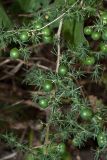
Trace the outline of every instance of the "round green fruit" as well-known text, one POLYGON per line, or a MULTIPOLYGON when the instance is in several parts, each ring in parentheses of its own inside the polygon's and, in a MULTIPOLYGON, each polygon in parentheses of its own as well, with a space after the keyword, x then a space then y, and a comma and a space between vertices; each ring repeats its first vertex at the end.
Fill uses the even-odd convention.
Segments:
POLYGON ((107 44, 102 43, 100 46, 100 48, 103 53, 107 53, 107 44))
POLYGON ((103 24, 106 25, 107 25, 107 20, 103 20, 103 24))
POLYGON ((57 151, 61 153, 64 153, 66 149, 66 147, 64 143, 60 143, 57 147, 57 151))
POLYGON ((27 41, 29 37, 29 33, 25 31, 24 31, 20 33, 19 37, 21 41, 26 42, 27 41))
POLYGON ((93 113, 91 109, 87 108, 82 108, 80 112, 80 117, 84 120, 91 120, 93 116, 93 113))
POLYGON ((101 19, 104 25, 106 25, 107 23, 107 12, 103 12, 101 15, 101 19))
POLYGON ((75 147, 78 147, 79 145, 79 144, 76 138, 75 137, 72 141, 72 145, 75 147))
POLYGON ((103 132, 99 134, 98 133, 97 140, 99 147, 104 147, 107 143, 107 138, 104 132, 103 132))
POLYGON ((101 33, 99 32, 92 32, 91 37, 94 41, 95 39, 95 41, 100 39, 101 35, 101 33))
POLYGON ((46 43, 52 43, 52 37, 50 36, 43 36, 43 42, 46 43))
POLYGON ((45 81, 43 86, 43 90, 46 92, 50 92, 53 88, 53 85, 51 81, 45 81))
POLYGON ((88 26, 87 25, 84 29, 84 34, 87 35, 91 35, 92 33, 92 29, 88 26))
POLYGON ((93 65, 95 62, 95 58, 91 56, 90 58, 89 56, 87 57, 86 58, 83 62, 85 65, 93 65))
POLYGON ((105 30, 102 34, 102 38, 103 40, 107 40, 107 30, 105 30))
POLYGON ((107 12, 103 12, 105 13, 102 13, 101 18, 103 20, 107 20, 107 12))
POLYGON ((48 100, 43 98, 39 100, 39 104, 41 108, 47 108, 48 106, 48 100))
POLYGON ((34 25, 34 29, 38 29, 37 30, 43 27, 42 24, 42 22, 38 21, 39 22, 35 22, 34 25))
POLYGON ((68 67, 64 65, 60 65, 62 66, 59 66, 58 73, 60 76, 64 76, 67 75, 68 71, 68 67))
POLYGON ((45 36, 50 36, 51 35, 51 31, 49 27, 47 27, 42 30, 42 34, 45 36))
POLYGON ((18 59, 20 57, 20 53, 18 49, 16 48, 14 48, 10 50, 10 57, 13 59, 18 59))

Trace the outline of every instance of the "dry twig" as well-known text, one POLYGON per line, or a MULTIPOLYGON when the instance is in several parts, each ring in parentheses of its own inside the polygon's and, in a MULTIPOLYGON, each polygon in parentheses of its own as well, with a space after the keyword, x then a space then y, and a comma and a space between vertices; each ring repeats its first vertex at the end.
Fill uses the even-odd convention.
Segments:
POLYGON ((61 19, 58 30, 57 35, 58 42, 57 49, 57 55, 58 53, 57 58, 56 70, 56 74, 58 72, 59 64, 60 64, 60 60, 61 56, 59 55, 61 55, 61 51, 60 40, 61 31, 62 29, 63 19, 61 19))
POLYGON ((15 153, 12 153, 2 158, 0 158, 0 160, 6 160, 11 159, 15 157, 16 157, 17 153, 18 152, 13 152, 15 153))

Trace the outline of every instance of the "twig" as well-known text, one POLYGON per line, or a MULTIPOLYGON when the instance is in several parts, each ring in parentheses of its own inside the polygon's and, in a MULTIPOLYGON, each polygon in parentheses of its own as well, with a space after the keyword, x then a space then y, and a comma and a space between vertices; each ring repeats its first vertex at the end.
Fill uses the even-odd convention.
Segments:
POLYGON ((45 70, 51 70, 51 69, 47 67, 40 64, 36 64, 36 66, 45 70))
POLYGON ((57 34, 58 43, 57 48, 57 55, 58 53, 57 57, 56 70, 56 74, 58 71, 59 66, 60 62, 60 57, 61 59, 60 55, 61 53, 60 40, 61 31, 62 29, 63 19, 61 19, 60 22, 57 34))
POLYGON ((0 160, 6 160, 11 159, 15 157, 16 157, 17 153, 18 152, 14 152, 14 153, 8 155, 2 158, 0 158, 0 160))
POLYGON ((24 63, 22 62, 24 61, 20 61, 18 65, 9 72, 6 74, 8 75, 6 75, 1 78, 0 77, 0 81, 10 77, 13 76, 15 75, 13 74, 16 74, 20 69, 24 63))
MULTIPOLYGON (((51 69, 43 65, 39 64, 39 62, 38 62, 34 65, 45 70, 51 70, 51 69)), ((22 60, 17 60, 19 61, 26 65, 31 66, 35 64, 33 63, 29 63, 31 62, 27 63, 26 62, 22 60)), ((40 58, 37 58, 38 61, 39 59, 42 60, 40 58)), ((35 57, 34 59, 36 59, 35 57)), ((32 57, 32 59, 33 59, 33 58, 32 57)), ((42 59, 43 59, 43 58, 42 57, 42 59)), ((48 61, 48 60, 47 59, 47 61, 48 61)), ((50 61, 50 63, 51 63, 51 62, 50 61)))
POLYGON ((19 71, 23 64, 23 62, 21 60, 20 63, 14 68, 13 68, 9 74, 12 75, 13 75, 19 71))
POLYGON ((46 57, 31 57, 30 60, 35 61, 40 61, 38 60, 50 63, 54 65, 55 65, 55 62, 51 61, 50 60, 45 58, 46 57))
POLYGON ((68 12, 81 0, 77 0, 71 7, 58 17, 43 27, 37 30, 41 30, 45 28, 46 27, 47 27, 60 19, 62 19, 66 14, 68 12))
POLYGON ((24 100, 20 100, 20 101, 14 103, 10 106, 15 106, 20 104, 24 102, 24 100))
POLYGON ((50 124, 48 123, 47 122, 46 129, 45 141, 44 145, 46 145, 46 148, 44 148, 44 154, 47 154, 48 153, 47 146, 49 143, 49 132, 50 124))
POLYGON ((0 62, 0 67, 4 65, 5 64, 6 64, 12 60, 9 59, 4 60, 1 64, 0 62))
MULTIPOLYGON (((19 143, 22 144, 23 144, 24 139, 28 128, 27 129, 27 125, 26 127, 22 133, 19 143)), ((19 149, 17 152, 17 160, 20 160, 21 158, 21 153, 19 149)))
MULTIPOLYGON (((76 83, 79 88, 80 84, 78 80, 73 76, 72 76, 76 83)), ((83 90, 81 85, 80 90, 82 95, 85 100, 85 95, 83 90)))
POLYGON ((80 156, 78 154, 76 157, 76 160, 81 160, 80 156))
POLYGON ((28 18, 29 17, 30 18, 34 15, 30 13, 31 14, 18 14, 19 17, 27 17, 28 18))
MULTIPOLYGON (((15 75, 20 69, 24 63, 26 66, 32 66, 35 64, 33 62, 29 62, 27 63, 23 60, 18 59, 17 62, 19 62, 19 64, 16 64, 18 65, 11 70, 12 71, 7 72, 5 76, 1 77, 0 80, 1 81, 15 75)), ((38 62, 34 65, 37 66, 39 68, 41 68, 45 70, 51 70, 51 68, 49 68, 43 65, 39 64, 39 62, 38 62)), ((5 61, 1 64, 0 65, 1 66, 5 64, 6 63, 10 62, 12 60, 9 59, 5 61)), ((39 61, 39 58, 38 59, 39 61)), ((48 61, 48 60, 47 59, 47 61, 48 61)))
POLYGON ((49 125, 48 123, 46 127, 46 131, 45 144, 47 145, 48 144, 49 132, 49 125))
MULTIPOLYGON (((61 51, 60 42, 60 38, 61 32, 63 21, 63 19, 61 19, 59 25, 58 31, 57 34, 58 44, 57 48, 58 52, 57 60, 56 71, 57 74, 59 66, 60 60, 60 49, 61 51)), ((45 143, 43 144, 47 145, 49 142, 49 131, 50 125, 48 122, 46 126, 46 130, 45 143)), ((46 147, 44 151, 45 153, 46 155, 48 151, 47 152, 47 148, 46 147)), ((55 93, 55 92, 54 91, 54 93, 55 93)))

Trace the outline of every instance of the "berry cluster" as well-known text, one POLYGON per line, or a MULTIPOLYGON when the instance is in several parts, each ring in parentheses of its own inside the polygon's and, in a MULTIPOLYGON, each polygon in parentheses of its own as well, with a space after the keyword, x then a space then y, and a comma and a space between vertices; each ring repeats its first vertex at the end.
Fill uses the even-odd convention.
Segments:
POLYGON ((102 33, 99 31, 93 30, 93 26, 86 26, 84 29, 84 34, 88 36, 91 36, 92 40, 96 41, 102 39, 104 42, 101 43, 100 47, 100 51, 104 53, 107 53, 107 41, 106 43, 107 39, 107 27, 106 29, 107 21, 107 13, 106 12, 101 15, 101 20, 103 24, 105 27, 105 28, 102 32, 102 33))
MULTIPOLYGON (((90 123, 91 122, 93 123, 94 122, 96 123, 100 117, 98 116, 97 118, 96 113, 95 115, 91 108, 82 106, 79 112, 79 115, 82 120, 90 123)), ((105 132, 101 131, 102 132, 98 133, 97 137, 97 141, 100 148, 101 146, 101 148, 105 146, 107 142, 107 138, 105 134, 105 132)), ((45 81, 42 88, 44 92, 48 92, 48 93, 52 91, 54 89, 54 85, 51 81, 47 80, 49 81, 45 81)), ((61 76, 63 78, 67 76, 68 72, 69 71, 67 66, 65 65, 61 65, 59 66, 58 75, 61 76)), ((47 109, 45 108, 49 107, 49 99, 45 98, 40 98, 38 103, 39 105, 42 109, 47 109)), ((79 145, 78 138, 77 140, 75 136, 72 141, 73 146, 78 147, 79 145)))
MULTIPOLYGON (((54 84, 50 81, 48 80, 44 82, 43 87, 43 91, 45 92, 49 92, 53 90, 53 88, 54 84)), ((68 72, 68 67, 65 65, 60 65, 58 71, 58 75, 60 75, 62 77, 66 76, 68 72)), ((49 100, 48 100, 44 98, 40 98, 39 103, 40 107, 44 109, 48 107, 49 105, 49 100)))
MULTIPOLYGON (((42 38, 44 43, 52 43, 52 36, 51 32, 52 32, 50 28, 48 27, 44 27, 46 28, 42 29, 42 33, 40 34, 42 34, 42 38)), ((34 29, 39 30, 43 27, 42 22, 39 21, 39 22, 34 23, 34 29)))
MULTIPOLYGON (((34 34, 36 34, 36 32, 40 32, 41 39, 43 43, 52 43, 53 39, 52 30, 48 27, 43 27, 42 22, 40 21, 36 21, 38 22, 34 22, 33 25, 34 34)), ((21 30, 18 34, 18 39, 23 43, 25 43, 29 41, 32 35, 31 36, 30 31, 24 30, 22 32, 21 30)), ((15 60, 16 59, 20 58, 21 54, 20 53, 20 49, 16 48, 12 48, 10 51, 10 57, 15 60)))
MULTIPOLYGON (((102 13, 100 18, 101 22, 104 26, 104 30, 102 31, 98 31, 96 28, 94 29, 95 26, 88 26, 84 27, 84 33, 86 36, 90 36, 92 40, 96 41, 100 40, 99 51, 104 55, 106 55, 107 53, 107 27, 106 29, 107 21, 107 12, 103 12, 105 13, 102 13), (102 39, 102 43, 101 41, 102 39)), ((89 56, 82 62, 86 65, 91 65, 95 64, 95 60, 96 61, 94 56, 89 56)))
MULTIPOLYGON (((84 107, 82 107, 80 111, 80 116, 82 120, 88 121, 92 121, 93 124, 93 122, 96 123, 100 123, 99 119, 102 120, 99 118, 102 118, 98 116, 97 118, 96 114, 95 116, 93 112, 90 108, 86 107, 88 108, 84 107)), ((97 142, 99 147, 102 148, 107 144, 107 137, 104 131, 100 131, 97 135, 96 139, 97 137, 97 142)), ((76 147, 80 146, 79 145, 78 139, 75 137, 74 138, 72 141, 72 144, 76 147)))
MULTIPOLYGON (((88 26, 84 28, 84 34, 89 36, 90 34, 91 36, 91 38, 96 41, 96 40, 100 40, 98 39, 102 38, 102 40, 107 41, 107 29, 105 29, 102 33, 101 35, 101 32, 96 31, 92 31, 94 30, 90 27, 88 26)), ((100 49, 103 53, 107 53, 107 43, 105 42, 106 43, 101 43, 100 48, 100 49)))

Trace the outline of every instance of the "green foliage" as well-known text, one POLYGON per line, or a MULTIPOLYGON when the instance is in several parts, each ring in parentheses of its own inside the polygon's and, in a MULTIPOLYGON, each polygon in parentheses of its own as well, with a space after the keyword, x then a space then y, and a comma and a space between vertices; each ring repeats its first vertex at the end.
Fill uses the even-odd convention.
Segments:
POLYGON ((31 13, 37 10, 41 7, 42 4, 44 6, 42 7, 47 7, 49 4, 50 0, 44 0, 46 1, 40 0, 37 1, 33 0, 28 1, 30 0, 16 0, 16 3, 20 6, 21 10, 23 10, 25 12, 31 12, 31 13))
POLYGON ((74 19, 72 19, 67 17, 64 19, 63 30, 64 37, 68 42, 71 46, 74 42, 74 21, 75 23, 74 19))
POLYGON ((87 45, 88 43, 84 35, 84 31, 83 33, 84 27, 84 20, 80 20, 82 19, 78 20, 75 22, 74 36, 74 43, 77 48, 79 45, 87 45))
POLYGON ((6 12, 4 8, 1 3, 0 1, 0 28, 8 28, 12 25, 11 21, 6 12))
POLYGON ((49 45, 46 43, 52 43, 54 56, 56 56, 57 62, 55 70, 44 66, 36 64, 29 69, 26 74, 25 83, 34 87, 35 91, 31 94, 33 102, 37 104, 39 108, 49 112, 46 122, 43 122, 44 126, 43 131, 41 131, 41 145, 34 149, 19 143, 17 139, 12 135, 7 134, 5 135, 1 135, 1 139, 7 141, 8 144, 27 153, 25 159, 35 159, 34 156, 39 160, 61 160, 66 149, 65 142, 70 138, 73 146, 81 148, 82 146, 86 144, 89 138, 97 141, 98 152, 96 152, 96 159, 98 160, 101 153, 105 152, 107 141, 105 126, 107 110, 105 105, 101 103, 96 104, 95 109, 85 94, 84 96, 84 91, 80 83, 83 77, 87 78, 90 82, 91 80, 99 82, 104 68, 101 60, 106 58, 107 48, 106 39, 104 33, 107 25, 101 21, 106 19, 105 14, 100 15, 100 10, 101 1, 93 0, 85 0, 81 1, 71 0, 67 1, 63 0, 47 1, 39 0, 37 1, 33 0, 29 1, 17 0, 13 3, 17 3, 24 12, 32 17, 29 24, 20 26, 20 21, 13 26, 11 30, 4 30, 4 26, 9 26, 10 22, 3 7, 1 7, 2 14, 0 23, 3 24, 0 34, 0 49, 8 48, 10 58, 15 60, 20 59, 25 63, 28 62, 30 57, 33 52, 32 48, 36 49, 41 45, 49 45), (90 26, 88 26, 88 31, 84 30, 86 20, 92 16, 96 18, 95 22, 90 26), (90 43, 89 37, 93 43, 100 39, 100 47, 95 50, 90 43), (3 15, 7 18, 3 20, 3 15), (42 69, 37 68, 41 66, 42 69))

